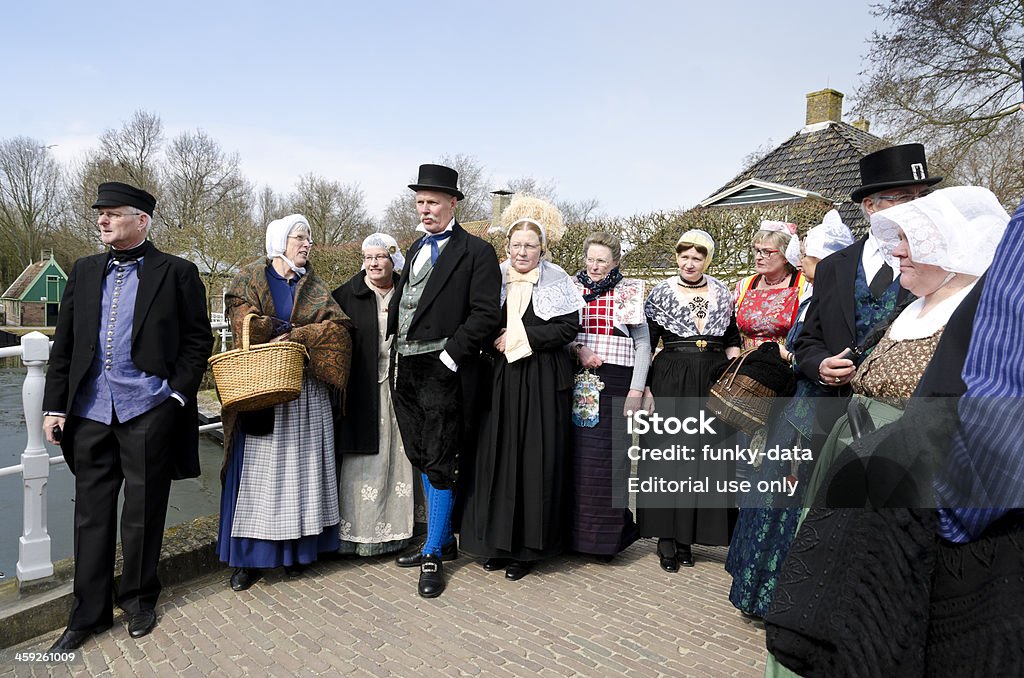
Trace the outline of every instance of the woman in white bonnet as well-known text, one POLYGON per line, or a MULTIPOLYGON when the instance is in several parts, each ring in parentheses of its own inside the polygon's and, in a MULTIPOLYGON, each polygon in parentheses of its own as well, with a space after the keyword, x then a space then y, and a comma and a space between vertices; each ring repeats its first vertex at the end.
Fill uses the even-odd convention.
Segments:
POLYGON ((240 337, 245 316, 255 314, 248 327, 251 345, 285 340, 303 344, 309 355, 299 398, 258 412, 237 413, 226 407, 223 411, 226 456, 217 549, 220 559, 235 568, 230 587, 237 591, 246 590, 262 577, 263 570, 283 566, 291 577, 299 574, 322 553, 338 549, 338 509, 331 392, 345 389, 351 358, 351 340, 346 326, 347 318, 308 263, 313 242, 308 221, 298 213, 270 222, 266 234, 266 256, 244 267, 231 282, 225 299, 234 337, 240 337))
POLYGON ((362 270, 332 293, 353 324, 353 364, 346 394, 336 413, 336 446, 339 468, 340 554, 370 556, 394 552, 403 549, 412 537, 414 516, 413 490, 418 483, 405 453, 394 412, 389 385, 391 337, 386 336, 388 307, 405 261, 396 239, 386 233, 374 233, 364 239, 361 246, 362 270))
MULTIPOLYGON (((936 554, 935 512, 921 504, 893 504, 904 508, 866 509, 826 508, 830 500, 840 493, 843 507, 856 490, 885 505, 889 489, 870 484, 879 476, 844 474, 846 470, 868 468, 875 455, 892 453, 882 445, 889 434, 904 425, 902 419, 854 442, 858 458, 851 461, 841 453, 838 462, 831 465, 829 444, 820 453, 807 494, 810 500, 817 480, 823 481, 796 535, 793 547, 801 556, 785 560, 776 597, 787 604, 773 607, 766 618, 769 650, 768 675, 788 675, 776 660, 804 675, 851 675, 865 673, 865 657, 870 658, 872 675, 973 675, 964 665, 932 662, 926 649, 935 637, 950 633, 941 621, 932 627, 928 608, 939 568, 963 569, 936 554)), ((991 262, 1010 218, 991 192, 981 187, 953 187, 871 214, 871 229, 887 259, 899 261, 900 285, 919 297, 902 311, 858 369, 852 382, 855 400, 865 403, 876 426, 881 423, 875 401, 889 405, 881 411, 892 421, 915 391, 926 369, 959 372, 964 364, 933 364, 932 357, 950 319, 991 262)), ((977 666, 987 660, 972 647, 947 648, 977 666)), ((955 606, 971 605, 975 600, 962 594, 955 606)), ((829 440, 837 436, 846 419, 840 418, 829 440)), ((978 675, 1010 675, 995 669, 978 675)))
POLYGON ((465 484, 466 494, 460 539, 464 551, 486 559, 482 567, 489 571, 505 570, 505 578, 514 581, 523 578, 539 560, 561 553, 567 541, 569 471, 571 436, 569 426, 570 398, 573 371, 566 346, 580 331, 579 312, 584 305, 583 298, 564 270, 544 258, 549 239, 560 236, 563 225, 562 215, 552 204, 536 198, 516 196, 501 216, 507 237, 509 259, 501 264, 503 327, 492 343, 494 364, 490 408, 483 423, 471 480, 465 484))

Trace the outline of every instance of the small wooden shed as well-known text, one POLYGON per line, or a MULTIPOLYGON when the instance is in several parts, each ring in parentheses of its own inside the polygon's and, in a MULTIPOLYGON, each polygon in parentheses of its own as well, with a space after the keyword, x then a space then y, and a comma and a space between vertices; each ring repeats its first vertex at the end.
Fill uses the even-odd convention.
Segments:
POLYGON ((54 258, 52 249, 43 249, 40 260, 29 265, 10 286, 0 298, 3 304, 7 325, 32 327, 55 326, 60 303, 67 281, 67 275, 54 258))

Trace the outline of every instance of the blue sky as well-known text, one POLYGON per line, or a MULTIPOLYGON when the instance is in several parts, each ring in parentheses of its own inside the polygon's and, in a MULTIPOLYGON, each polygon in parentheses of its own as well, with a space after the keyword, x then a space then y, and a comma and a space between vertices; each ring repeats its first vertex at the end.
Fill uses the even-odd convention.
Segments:
POLYGON ((360 185, 374 216, 414 177, 418 164, 459 153, 474 155, 498 186, 505 180, 526 175, 555 182, 559 197, 576 200, 597 197, 604 212, 620 215, 693 206, 737 173, 746 155, 769 140, 779 144, 803 126, 807 93, 829 86, 847 94, 846 113, 863 67, 867 36, 878 26, 866 3, 804 0, 781 2, 510 2, 506 3, 293 1, 63 2, 37 0, 5 6, 0 72, 7 94, 0 110, 0 139, 25 134, 46 143, 64 163, 78 159, 104 129, 117 127, 140 108, 160 115, 168 138, 185 130, 202 129, 240 156, 245 174, 252 182, 288 192, 305 172, 360 185))

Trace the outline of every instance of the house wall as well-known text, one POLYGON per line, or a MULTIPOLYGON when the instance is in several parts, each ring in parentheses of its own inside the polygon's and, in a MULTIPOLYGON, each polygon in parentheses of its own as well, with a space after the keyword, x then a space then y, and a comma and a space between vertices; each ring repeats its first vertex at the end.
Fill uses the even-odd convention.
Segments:
POLYGON ((33 285, 21 297, 23 301, 39 301, 42 297, 47 296, 47 276, 55 276, 58 278, 57 285, 57 296, 49 301, 58 301, 62 298, 64 290, 66 286, 66 279, 58 267, 52 261, 38 277, 33 285))
POLYGON ((21 325, 27 327, 40 327, 45 326, 45 304, 40 302, 22 302, 21 325))
POLYGON ((16 326, 20 324, 19 302, 15 300, 5 299, 3 301, 4 315, 6 319, 6 324, 14 325, 16 326))

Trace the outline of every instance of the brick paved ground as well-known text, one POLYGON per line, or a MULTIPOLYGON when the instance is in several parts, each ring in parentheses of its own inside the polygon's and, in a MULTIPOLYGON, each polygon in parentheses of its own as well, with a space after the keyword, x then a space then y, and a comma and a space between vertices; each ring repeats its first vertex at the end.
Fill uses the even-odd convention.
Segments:
MULTIPOLYGON (((131 640, 122 622, 85 646, 85 666, 5 666, 0 674, 52 675, 121 675, 162 676, 258 675, 457 676, 760 676, 763 671, 763 627, 745 619, 726 600, 730 579, 723 569, 725 549, 694 548, 697 566, 672 575, 659 570, 652 540, 638 542, 609 565, 581 556, 554 558, 519 582, 504 581, 502 572, 488 573, 466 557, 446 565, 450 583, 442 598, 421 600, 415 590, 418 570, 395 568, 390 558, 322 562, 294 580, 277 570, 245 593, 233 593, 227 585, 228 570, 166 591, 160 602, 160 621, 154 633, 140 641, 131 640)), ((24 645, 21 649, 46 649, 57 633, 24 645)))

